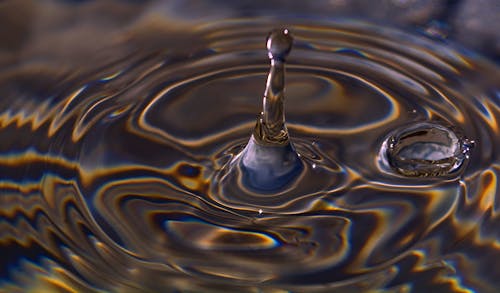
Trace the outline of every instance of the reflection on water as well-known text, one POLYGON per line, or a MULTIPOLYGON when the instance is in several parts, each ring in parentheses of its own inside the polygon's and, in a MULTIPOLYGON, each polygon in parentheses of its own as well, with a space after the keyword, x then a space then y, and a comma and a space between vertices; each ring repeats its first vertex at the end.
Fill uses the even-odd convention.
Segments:
MULTIPOLYGON (((150 15, 123 29, 117 21, 113 33, 95 35, 95 19, 70 34, 62 31, 23 50, 2 52, 0 76, 0 245, 2 252, 0 286, 5 292, 47 291, 158 292, 419 292, 495 292, 500 286, 498 231, 498 190, 500 130, 499 70, 496 65, 463 50, 389 28, 356 21, 273 20, 268 18, 240 19, 193 26, 150 15), (268 30, 286 25, 294 33, 295 45, 287 60, 286 91, 286 115, 291 139, 305 166, 301 176, 285 190, 274 193, 242 192, 240 176, 220 181, 226 164, 246 146, 260 111, 268 64, 264 43, 268 30), (465 137, 476 143, 465 161, 450 172, 425 173, 427 177, 409 175, 393 169, 379 152, 388 138, 410 125, 423 125, 435 125, 440 132, 413 132, 398 136, 397 155, 429 163, 455 153, 458 140, 465 137), (438 153, 423 153, 410 137, 415 134, 441 146, 438 153)), ((115 15, 130 16, 126 6, 115 15)), ((70 23, 74 14, 56 19, 70 23)))

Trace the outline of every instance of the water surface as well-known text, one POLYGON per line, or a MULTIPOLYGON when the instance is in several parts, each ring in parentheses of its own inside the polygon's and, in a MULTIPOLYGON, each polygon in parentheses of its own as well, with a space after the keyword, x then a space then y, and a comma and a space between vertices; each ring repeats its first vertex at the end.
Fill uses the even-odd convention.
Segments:
POLYGON ((1 94, 0 107, 0 205, 1 289, 10 292, 41 291, 172 292, 495 292, 500 286, 500 272, 494 269, 500 256, 498 241, 498 204, 500 85, 498 66, 469 51, 422 36, 360 21, 316 21, 259 19, 255 18, 216 22, 189 28, 159 20, 115 36, 110 45, 82 60, 33 56, 7 66, 0 71, 1 94), (226 165, 246 146, 260 111, 268 67, 265 37, 271 29, 286 26, 293 32, 296 45, 288 57, 285 94, 287 125, 295 149, 306 164, 305 174, 286 190, 275 193, 241 193, 238 179, 223 187, 218 180, 226 165), (475 143, 464 163, 445 172, 409 174, 393 168, 384 156, 387 139, 417 123, 430 123, 475 143))

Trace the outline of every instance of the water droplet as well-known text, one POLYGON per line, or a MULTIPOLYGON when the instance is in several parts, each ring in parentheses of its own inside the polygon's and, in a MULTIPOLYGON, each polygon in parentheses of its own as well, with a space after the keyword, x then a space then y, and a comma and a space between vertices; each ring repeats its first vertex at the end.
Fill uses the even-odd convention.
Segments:
POLYGON ((273 60, 277 60, 284 61, 285 57, 288 55, 291 50, 293 42, 293 38, 290 33, 288 29, 282 29, 278 30, 275 30, 271 32, 267 38, 266 47, 267 45, 268 54, 269 58, 273 60))
POLYGON ((291 50, 293 39, 287 28, 282 30, 276 30, 270 33, 266 42, 269 57, 271 58, 271 65, 267 80, 263 101, 263 107, 260 118, 258 120, 253 134, 255 138, 260 144, 273 145, 289 145, 288 132, 285 125, 284 104, 285 74, 285 58, 291 50))
POLYGON ((387 162, 391 168, 403 175, 413 177, 427 177, 444 176, 455 172, 460 169, 464 162, 468 157, 474 142, 458 134, 449 128, 438 124, 426 122, 422 122, 409 126, 404 127, 394 132, 384 143, 382 147, 382 155, 386 157, 387 162))
MULTIPOLYGON (((296 151, 295 145, 290 138, 286 125, 284 112, 285 68, 285 58, 291 49, 292 39, 289 31, 285 29, 271 32, 266 41, 271 64, 262 101, 262 110, 256 122, 253 132, 244 149, 239 152, 219 170, 212 176, 210 190, 214 197, 234 208, 242 208, 256 214, 263 208, 269 213, 279 211, 285 207, 289 209, 288 203, 305 195, 320 194, 326 190, 333 190, 344 183, 346 176, 345 170, 332 160, 323 161, 313 152, 322 144, 315 139, 312 146, 298 138, 295 142, 302 155, 296 151)), ((302 209, 300 205, 296 205, 292 208, 302 209)))
POLYGON ((435 20, 432 20, 424 29, 424 33, 430 37, 432 37, 438 39, 442 39, 442 40, 446 39, 450 31, 450 27, 447 23, 435 20))
POLYGON ((272 31, 267 38, 266 44, 268 51, 268 55, 271 60, 271 65, 267 80, 263 101, 263 109, 260 116, 257 120, 252 136, 241 154, 241 167, 243 171, 243 183, 249 187, 259 190, 275 190, 283 187, 299 174, 302 169, 302 164, 290 140, 285 123, 284 106, 284 96, 285 58, 291 50, 293 38, 287 29, 272 31))

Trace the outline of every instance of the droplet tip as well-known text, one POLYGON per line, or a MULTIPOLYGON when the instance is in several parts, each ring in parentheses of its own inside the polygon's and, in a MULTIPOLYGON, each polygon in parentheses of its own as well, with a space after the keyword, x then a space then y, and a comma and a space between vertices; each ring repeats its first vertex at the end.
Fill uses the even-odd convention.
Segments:
POLYGON ((279 60, 283 61, 291 50, 293 42, 293 37, 288 29, 284 28, 285 29, 280 29, 274 30, 268 35, 266 44, 269 58, 275 60, 279 60))

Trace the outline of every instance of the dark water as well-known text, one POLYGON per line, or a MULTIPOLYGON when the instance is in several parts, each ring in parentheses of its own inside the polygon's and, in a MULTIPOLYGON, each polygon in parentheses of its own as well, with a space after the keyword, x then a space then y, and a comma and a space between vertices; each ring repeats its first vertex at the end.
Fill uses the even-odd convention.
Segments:
POLYGON ((115 44, 72 66, 33 58, 1 69, 0 132, 0 250, 0 290, 7 292, 338 292, 496 292, 500 286, 499 202, 500 74, 498 66, 466 50, 387 27, 353 21, 303 22, 299 21, 279 22, 268 18, 216 22, 189 29, 182 26, 163 28, 168 23, 156 22, 153 31, 171 31, 158 39, 149 25, 129 35, 119 35, 115 44), (286 25, 294 34, 296 45, 288 57, 285 94, 287 125, 291 140, 304 165, 301 175, 286 188, 276 192, 241 192, 241 174, 221 185, 221 176, 233 158, 246 146, 259 113, 269 65, 264 42, 269 30, 286 25))

